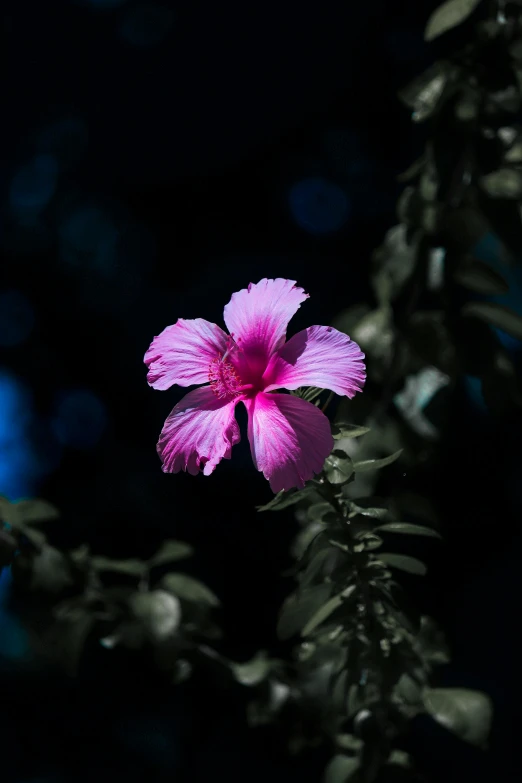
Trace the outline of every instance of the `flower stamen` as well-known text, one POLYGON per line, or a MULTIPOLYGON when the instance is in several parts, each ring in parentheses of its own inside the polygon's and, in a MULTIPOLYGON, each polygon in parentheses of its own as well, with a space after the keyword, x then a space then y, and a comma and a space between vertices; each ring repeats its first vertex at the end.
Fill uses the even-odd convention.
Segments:
POLYGON ((243 384, 236 370, 232 364, 225 360, 231 349, 230 346, 223 356, 216 357, 211 363, 209 367, 209 381, 211 389, 218 398, 235 397, 244 392, 253 388, 252 384, 243 384))

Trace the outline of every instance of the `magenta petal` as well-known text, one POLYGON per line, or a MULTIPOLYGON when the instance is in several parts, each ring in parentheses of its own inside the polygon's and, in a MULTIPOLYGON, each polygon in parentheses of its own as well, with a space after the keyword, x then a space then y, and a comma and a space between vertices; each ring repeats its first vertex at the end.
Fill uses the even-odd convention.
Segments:
POLYGON ((227 327, 240 349, 244 349, 247 356, 267 359, 284 342, 288 322, 308 296, 302 288, 296 287, 295 281, 281 279, 265 279, 256 284, 251 284, 245 289, 233 294, 230 302, 224 307, 224 319, 227 327))
POLYGON ((352 397, 363 388, 366 377, 364 355, 357 344, 346 335, 331 327, 313 326, 296 334, 271 357, 263 377, 265 391, 280 388, 292 390, 302 386, 313 386, 331 390, 340 395, 352 397))
POLYGON ((176 473, 182 470, 194 475, 203 470, 204 475, 209 475, 223 458, 230 459, 232 447, 240 441, 239 428, 234 416, 235 401, 225 401, 217 398, 209 387, 201 387, 190 392, 176 405, 166 420, 157 445, 157 451, 163 461, 163 472, 176 473))
POLYGON ((191 320, 180 319, 173 325, 166 327, 159 336, 155 337, 145 355, 144 361, 148 368, 147 378, 149 385, 156 389, 164 390, 175 384, 182 386, 207 383, 209 379, 209 365, 217 356, 221 356, 227 349, 227 335, 219 326, 200 318, 191 320))
POLYGON ((294 487, 303 487, 305 482, 321 471, 325 460, 333 448, 334 443, 328 419, 319 409, 312 404, 292 395, 282 394, 268 394, 261 392, 251 399, 245 401, 248 413, 248 435, 253 459, 256 466, 270 482, 271 489, 276 493, 281 490, 288 490, 294 487))

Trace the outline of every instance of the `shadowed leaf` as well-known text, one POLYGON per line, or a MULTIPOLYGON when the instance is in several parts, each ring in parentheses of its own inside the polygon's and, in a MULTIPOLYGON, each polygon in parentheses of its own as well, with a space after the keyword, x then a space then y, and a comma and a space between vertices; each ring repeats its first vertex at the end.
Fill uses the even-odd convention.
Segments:
POLYGON ((354 472, 352 458, 340 449, 335 449, 326 460, 324 470, 327 478, 330 483, 336 485, 343 484, 349 480, 354 472))
POLYGON ((363 472, 378 469, 389 465, 396 461, 400 456, 403 450, 404 449, 400 449, 387 457, 377 459, 365 460, 353 463, 353 468, 355 472, 363 472))
POLYGON ((502 276, 488 265, 475 259, 471 264, 458 270, 454 276, 455 281, 459 284, 475 292, 487 295, 500 295, 505 293, 509 290, 509 286, 502 276))
POLYGON ((375 531, 381 531, 430 537, 441 538, 440 534, 434 529, 419 525, 402 522, 392 522, 376 527, 375 531))
POLYGON ((133 576, 140 578, 147 572, 147 565, 142 561, 136 559, 118 560, 114 560, 101 556, 92 557, 91 563, 94 570, 102 572, 110 572, 124 575, 133 576))
POLYGON ((290 595, 283 603, 277 625, 277 633, 280 639, 285 640, 301 632, 301 630, 318 609, 329 598, 331 591, 331 585, 323 583, 315 586, 300 590, 290 595))
POLYGON ((379 560, 393 568, 405 571, 412 574, 421 575, 425 575, 427 569, 425 564, 416 558, 409 556, 390 553, 379 554, 379 560))
POLYGON ((148 562, 149 566, 152 567, 176 561, 190 557, 193 553, 193 548, 187 543, 175 540, 166 540, 152 558, 148 562))
POLYGON ((499 304, 488 302, 468 302, 462 309, 463 316, 471 316, 481 320, 510 334, 520 340, 522 340, 522 317, 508 308, 499 304))
POLYGON ((310 488, 306 487, 305 489, 294 492, 289 492, 282 490, 275 495, 275 497, 264 506, 256 506, 257 511, 280 510, 294 504, 307 497, 310 492, 310 488))
POLYGON ((522 172, 518 170, 509 168, 503 168, 486 175, 480 179, 481 186, 488 195, 494 198, 516 199, 522 195, 522 172))
POLYGON ((155 590, 150 592, 136 593, 131 597, 129 603, 131 610, 135 616, 142 624, 148 636, 154 641, 161 641, 171 636, 178 629, 181 618, 181 607, 177 597, 163 590, 155 590))
POLYGON ((307 636, 313 632, 315 628, 325 621, 325 620, 353 594, 356 588, 356 585, 351 585, 340 593, 332 597, 318 609, 302 630, 302 636, 307 636))
POLYGON ((170 573, 163 577, 162 582, 165 589, 182 599, 212 606, 217 606, 221 603, 218 598, 208 587, 198 580, 185 574, 177 573, 170 573))
POLYGON ((354 780, 360 766, 358 758, 340 754, 333 757, 326 767, 323 779, 323 783, 349 783, 354 780))
POLYGON ((484 747, 490 730, 492 718, 492 701, 486 694, 472 690, 457 688, 426 689, 423 698, 425 709, 442 725, 467 742, 480 747, 484 747))
POLYGON ((232 663, 232 670, 237 681, 243 685, 250 686, 254 686, 265 680, 269 673, 272 667, 272 662, 267 657, 265 652, 259 651, 253 659, 245 663, 240 664, 236 663, 232 663))
POLYGON ((425 30, 424 37, 427 42, 432 40, 465 21, 478 6, 481 0, 447 0, 432 13, 427 23, 425 30))

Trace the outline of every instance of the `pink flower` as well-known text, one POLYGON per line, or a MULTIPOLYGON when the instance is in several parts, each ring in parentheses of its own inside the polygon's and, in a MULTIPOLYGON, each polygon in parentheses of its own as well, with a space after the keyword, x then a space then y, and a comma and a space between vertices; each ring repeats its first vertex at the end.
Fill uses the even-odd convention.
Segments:
POLYGON ((203 319, 179 320, 154 339, 144 357, 148 370, 147 381, 153 388, 164 390, 173 385, 207 384, 188 393, 174 408, 165 422, 157 447, 165 472, 212 473, 222 458, 230 459, 233 446, 241 439, 234 413, 236 404, 243 401, 248 413, 248 437, 255 466, 269 481, 273 492, 301 486, 322 469, 326 458, 334 446, 328 418, 313 404, 293 395, 275 393, 279 389, 294 390, 302 386, 317 386, 351 398, 363 387, 365 380, 364 355, 357 344, 344 334, 330 327, 312 326, 285 341, 288 322, 308 295, 292 281, 280 278, 262 280, 234 294, 224 309, 224 320, 230 336, 218 326, 203 319))

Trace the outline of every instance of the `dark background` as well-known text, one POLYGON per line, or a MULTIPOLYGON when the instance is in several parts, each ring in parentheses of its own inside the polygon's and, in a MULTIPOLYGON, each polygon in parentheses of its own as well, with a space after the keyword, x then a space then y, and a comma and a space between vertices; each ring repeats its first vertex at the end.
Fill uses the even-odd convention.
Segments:
MULTIPOLYGON (((258 515, 253 507, 271 498, 266 482, 252 467, 246 438, 210 477, 163 476, 154 447, 164 419, 183 393, 177 388, 161 394, 147 388, 143 355, 153 336, 179 317, 201 317, 219 323, 231 293, 263 277, 295 278, 312 296, 291 322, 291 333, 311 323, 329 323, 339 310, 371 296, 367 274, 371 253, 395 220, 396 178, 422 147, 424 129, 413 127, 396 91, 432 61, 434 54, 422 41, 423 24, 435 3, 331 0, 309 5, 294 1, 141 3, 131 0, 66 0, 47 3, 19 0, 3 10, 3 45, 7 58, 2 94, 0 365, 0 479, 8 496, 41 495, 61 508, 64 523, 55 531, 56 543, 72 545, 88 538, 95 551, 114 556, 149 556, 166 534, 191 541, 198 550, 191 571, 209 584, 222 599, 223 653, 246 661, 260 646, 281 655, 275 635, 275 614, 292 581, 282 578, 295 525, 291 514, 258 515)), ((319 779, 323 756, 289 763, 276 742, 245 730, 243 694, 219 690, 201 673, 190 687, 167 690, 146 662, 138 666, 116 651, 88 650, 77 683, 23 670, 17 624, 6 610, 0 619, 1 765, 2 780, 206 780, 215 776, 230 780, 319 779)), ((516 471, 491 467, 484 456, 507 444, 509 454, 519 454, 506 425, 484 424, 484 415, 456 402, 456 438, 430 475, 416 475, 417 489, 452 502, 449 545, 418 600, 445 623, 455 658, 441 676, 442 683, 483 689, 495 699, 496 712, 491 751, 486 759, 432 724, 417 722, 409 744, 432 779, 487 779, 501 769, 505 781, 516 767, 513 750, 520 726, 520 592, 515 515, 520 509, 516 471), (492 527, 502 525, 506 534, 493 545, 488 537, 492 527)))

